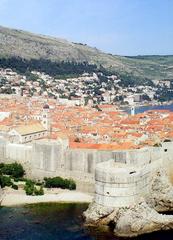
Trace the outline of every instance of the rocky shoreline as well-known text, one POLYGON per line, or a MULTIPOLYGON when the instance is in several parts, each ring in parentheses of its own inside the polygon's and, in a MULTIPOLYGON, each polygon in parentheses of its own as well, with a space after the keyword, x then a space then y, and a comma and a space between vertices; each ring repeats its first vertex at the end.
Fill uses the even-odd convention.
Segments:
POLYGON ((163 171, 159 171, 153 178, 152 185, 152 190, 150 195, 146 198, 142 198, 139 202, 134 204, 133 206, 116 208, 107 207, 100 205, 95 202, 91 203, 88 208, 84 215, 86 222, 86 226, 98 226, 96 227, 104 226, 111 227, 111 228, 116 236, 125 237, 135 237, 139 235, 153 232, 161 230, 168 230, 173 229, 173 215, 165 215, 159 212, 173 211, 173 188, 167 176, 163 171))

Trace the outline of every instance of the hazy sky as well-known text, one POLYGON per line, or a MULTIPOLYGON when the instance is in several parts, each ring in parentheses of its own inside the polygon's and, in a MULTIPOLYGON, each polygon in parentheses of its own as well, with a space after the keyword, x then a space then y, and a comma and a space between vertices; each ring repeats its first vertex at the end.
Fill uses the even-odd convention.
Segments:
POLYGON ((115 54, 127 55, 150 54, 173 54, 173 0, 0 0, 0 25, 15 28, 26 30, 33 32, 65 38, 74 42, 82 42, 108 52, 115 54))

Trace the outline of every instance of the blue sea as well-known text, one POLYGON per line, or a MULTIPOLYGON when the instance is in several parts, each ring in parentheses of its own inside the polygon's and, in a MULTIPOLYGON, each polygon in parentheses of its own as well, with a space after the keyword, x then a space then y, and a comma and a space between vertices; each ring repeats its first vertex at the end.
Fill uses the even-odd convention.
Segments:
MULTIPOLYGON (((104 232, 100 230, 93 228, 88 229, 84 226, 84 222, 82 216, 83 211, 85 211, 88 206, 87 204, 65 204, 47 203, 42 204, 30 205, 16 207, 0 207, 0 240, 118 240, 118 238, 114 237, 112 232, 104 232)), ((134 239, 140 240, 161 240, 165 239, 169 240, 173 239, 173 231, 167 231, 165 232, 159 232, 152 234, 148 234, 134 239)))
MULTIPOLYGON (((136 107, 135 110, 135 114, 142 113, 146 111, 153 110, 168 110, 173 111, 173 104, 169 104, 171 105, 162 105, 148 106, 144 106, 136 107)), ((130 113, 130 109, 128 108, 123 109, 128 112, 129 113, 130 113)))

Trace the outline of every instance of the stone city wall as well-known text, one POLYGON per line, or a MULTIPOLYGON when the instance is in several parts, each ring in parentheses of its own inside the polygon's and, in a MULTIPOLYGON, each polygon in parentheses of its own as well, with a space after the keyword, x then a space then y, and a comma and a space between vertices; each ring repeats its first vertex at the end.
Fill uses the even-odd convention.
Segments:
POLYGON ((141 197, 147 196, 151 191, 151 184, 152 179, 156 172, 165 169, 171 179, 172 175, 173 165, 173 145, 170 141, 169 143, 163 143, 161 147, 154 147, 141 149, 137 150, 133 150, 117 152, 115 159, 105 162, 97 164, 96 168, 95 181, 95 200, 96 204, 98 204, 109 207, 115 207, 132 206, 134 202, 136 203, 140 201, 141 197))
POLYGON ((163 143, 163 147, 153 147, 135 150, 121 151, 108 151, 81 149, 70 149, 66 140, 57 141, 45 140, 35 141, 32 145, 12 144, 0 139, 0 162, 12 162, 16 161, 22 163, 26 170, 27 175, 34 178, 38 179, 42 179, 45 177, 52 177, 56 176, 69 177, 73 178, 77 181, 79 189, 86 189, 86 191, 93 191, 94 187, 95 169, 97 164, 112 159, 116 162, 124 163, 127 165, 132 165, 136 167, 140 167, 145 166, 152 163, 152 168, 157 169, 158 166, 162 166, 166 168, 169 174, 171 179, 173 180, 172 172, 173 168, 173 142, 163 143))
POLYGON ((173 142, 166 142, 162 144, 162 155, 163 163, 163 167, 165 167, 167 171, 167 173, 172 184, 173 184, 173 142))

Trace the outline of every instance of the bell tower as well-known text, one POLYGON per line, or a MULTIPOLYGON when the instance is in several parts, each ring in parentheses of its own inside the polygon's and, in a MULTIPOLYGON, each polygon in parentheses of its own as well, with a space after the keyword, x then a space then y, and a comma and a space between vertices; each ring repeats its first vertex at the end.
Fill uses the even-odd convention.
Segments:
POLYGON ((42 117, 42 122, 41 120, 42 124, 47 131, 50 131, 50 109, 48 104, 46 104, 43 106, 42 117))
POLYGON ((134 116, 135 114, 135 106, 133 106, 135 105, 131 106, 131 115, 134 116))

